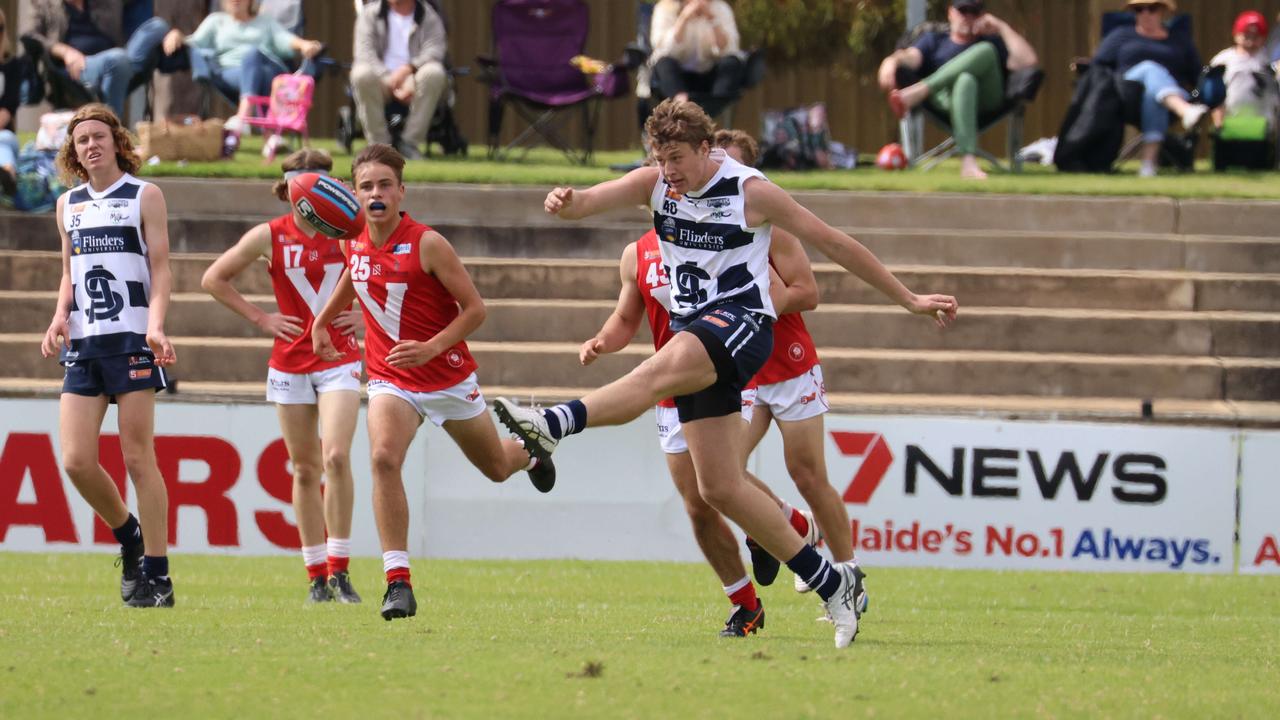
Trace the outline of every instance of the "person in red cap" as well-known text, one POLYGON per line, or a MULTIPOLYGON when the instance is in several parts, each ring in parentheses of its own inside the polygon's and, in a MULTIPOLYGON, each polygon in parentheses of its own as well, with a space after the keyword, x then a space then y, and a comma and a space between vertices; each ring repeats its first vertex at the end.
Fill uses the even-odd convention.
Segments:
POLYGON ((1249 10, 1239 14, 1234 22, 1232 30, 1234 45, 1221 51, 1210 62, 1210 66, 1225 66, 1224 80, 1227 91, 1225 103, 1214 110, 1212 115, 1215 126, 1222 127, 1225 117, 1232 115, 1248 115, 1274 117, 1277 101, 1273 82, 1261 80, 1270 76, 1269 61, 1265 46, 1268 30, 1267 20, 1260 12, 1249 10))

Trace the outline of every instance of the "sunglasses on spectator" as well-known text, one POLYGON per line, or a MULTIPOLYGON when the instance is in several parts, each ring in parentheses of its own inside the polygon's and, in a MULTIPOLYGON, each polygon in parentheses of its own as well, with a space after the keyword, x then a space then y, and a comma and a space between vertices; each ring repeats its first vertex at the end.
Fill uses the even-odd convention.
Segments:
POLYGON ((1158 12, 1164 7, 1160 4, 1156 3, 1150 4, 1139 4, 1130 6, 1135 14, 1139 14, 1147 12, 1158 12))

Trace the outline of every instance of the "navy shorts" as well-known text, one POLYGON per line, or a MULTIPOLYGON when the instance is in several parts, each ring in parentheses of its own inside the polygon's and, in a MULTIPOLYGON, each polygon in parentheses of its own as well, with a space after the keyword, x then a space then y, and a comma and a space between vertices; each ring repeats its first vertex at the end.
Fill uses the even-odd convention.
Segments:
POLYGON ((680 421, 684 423, 699 419, 725 416, 741 412, 741 392, 770 357, 773 341, 772 318, 732 303, 725 303, 706 308, 694 319, 685 325, 681 332, 688 332, 698 339, 707 351, 716 369, 717 379, 713 385, 689 395, 674 398, 680 421))
POLYGON ((65 362, 65 376, 62 392, 93 397, 105 395, 114 401, 115 396, 126 393, 150 389, 161 390, 167 385, 164 370, 155 364, 153 355, 148 351, 134 354, 101 357, 65 362))

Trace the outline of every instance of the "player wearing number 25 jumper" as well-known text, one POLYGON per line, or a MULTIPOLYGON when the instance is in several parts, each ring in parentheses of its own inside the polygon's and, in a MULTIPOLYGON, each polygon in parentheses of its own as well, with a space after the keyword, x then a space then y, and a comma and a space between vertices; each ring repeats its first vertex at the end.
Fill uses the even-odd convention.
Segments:
POLYGON ((57 200, 63 267, 56 309, 40 348, 45 357, 59 356, 66 372, 60 403, 60 440, 64 467, 73 484, 121 544, 121 599, 133 607, 171 607, 175 603, 167 556, 167 493, 156 463, 153 440, 155 391, 166 386, 164 369, 177 361, 164 327, 171 285, 168 257, 167 210, 160 189, 133 176, 139 163, 127 132, 107 105, 82 105, 72 118, 56 162, 68 185, 76 185, 57 200), (138 518, 131 514, 115 485, 98 460, 100 428, 109 402, 117 402, 121 452, 138 494, 138 518))
MULTIPOLYGON (((361 354, 355 334, 361 323, 361 313, 348 305, 328 332, 333 344, 342 350, 337 360, 323 360, 314 354, 310 334, 313 318, 333 293, 346 265, 338 240, 322 235, 296 209, 251 229, 206 270, 201 284, 213 297, 275 338, 267 372, 266 400, 275 403, 293 473, 292 497, 304 561, 310 585, 308 601, 358 603, 361 599, 352 586, 348 572, 353 501, 353 482, 349 456, 360 403, 361 354), (261 258, 266 258, 278 311, 269 313, 243 298, 231 282, 261 258), (323 474, 325 493, 320 492, 323 474)), ((278 199, 288 201, 287 182, 301 173, 328 174, 333 160, 323 151, 304 149, 290 155, 283 163, 284 176, 272 189, 278 199)))
MULTIPOLYGON (((423 418, 443 427, 474 466, 493 482, 501 482, 520 470, 528 470, 535 487, 545 493, 556 481, 551 463, 531 459, 518 441, 500 440, 475 377, 476 366, 464 339, 484 322, 485 306, 465 268, 446 238, 399 210, 405 194, 402 176, 405 159, 389 145, 370 144, 354 159, 352 170, 357 197, 368 219, 364 232, 344 245, 348 266, 327 305, 317 314, 314 328, 325 328, 358 294, 365 319, 369 401, 367 418, 373 480, 373 504, 382 546, 387 585, 381 612, 386 621, 416 614, 407 552, 408 508, 400 475, 405 456, 423 418)), ((340 355, 327 332, 311 332, 316 356, 334 360, 340 355)))

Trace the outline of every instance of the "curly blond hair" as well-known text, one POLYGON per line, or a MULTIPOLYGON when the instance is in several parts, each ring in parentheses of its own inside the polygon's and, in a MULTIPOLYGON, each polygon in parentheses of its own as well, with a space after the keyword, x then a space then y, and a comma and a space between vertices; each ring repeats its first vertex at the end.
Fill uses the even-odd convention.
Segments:
POLYGON ((77 156, 74 141, 74 131, 79 123, 94 120, 104 123, 110 128, 116 152, 117 166, 126 173, 136 173, 141 163, 134 145, 133 137, 107 105, 99 103, 91 103, 80 107, 73 116, 68 126, 65 139, 56 159, 56 165, 63 180, 68 186, 89 181, 89 175, 77 156))

